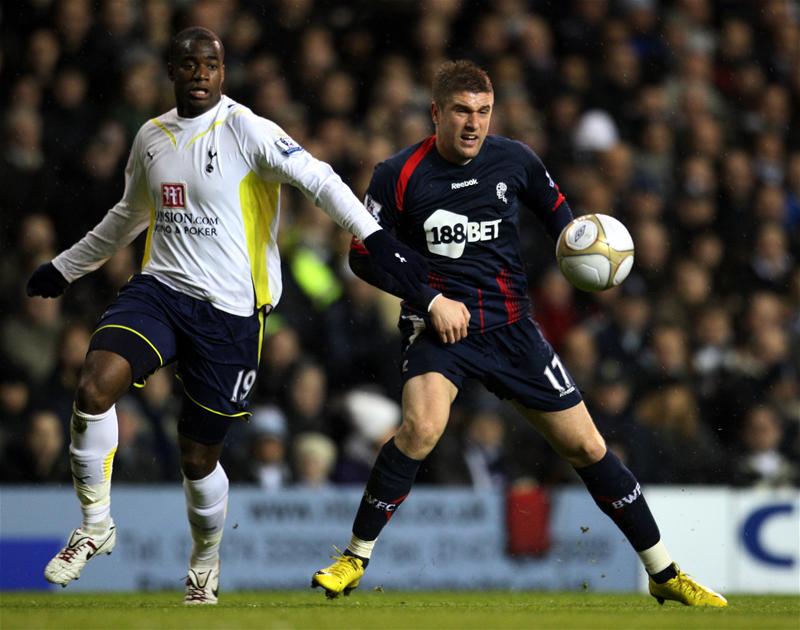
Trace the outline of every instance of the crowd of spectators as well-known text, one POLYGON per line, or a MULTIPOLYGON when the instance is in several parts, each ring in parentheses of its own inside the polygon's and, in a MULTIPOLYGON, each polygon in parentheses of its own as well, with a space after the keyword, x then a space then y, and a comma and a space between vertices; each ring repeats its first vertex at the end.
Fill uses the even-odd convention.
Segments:
MULTIPOLYGON (((577 214, 597 211, 615 215, 629 226, 637 246, 634 272, 621 288, 591 295, 574 290, 554 266, 553 245, 527 212, 521 225, 535 316, 577 381, 603 434, 644 483, 798 485, 800 478, 800 9, 792 0, 495 0, 252 1, 248 0, 33 0, 5 4, 2 12, 0 205, 0 482, 69 483, 68 428, 74 388, 95 320, 137 266, 142 244, 137 242, 55 300, 25 297, 24 284, 31 271, 89 230, 121 196, 127 151, 140 124, 174 106, 164 58, 170 35, 188 25, 205 25, 220 34, 226 46, 226 93, 276 122, 314 155, 329 162, 360 197, 377 162, 431 133, 428 86, 433 71, 445 58, 471 58, 491 72, 496 100, 492 131, 526 142, 539 154, 577 214)), ((345 263, 350 237, 302 196, 284 188, 281 237, 286 293, 269 323, 260 373, 252 397, 254 417, 231 428, 224 461, 232 480, 270 488, 364 482, 378 447, 399 424, 399 336, 395 328, 398 302, 352 276, 345 263)), ((423 482, 501 487, 525 477, 543 483, 571 482, 577 478, 512 410, 475 385, 465 388, 454 407, 449 430, 420 473, 423 482)), ((121 400, 114 482, 159 482, 179 479, 174 432, 181 399, 170 367, 121 400)))

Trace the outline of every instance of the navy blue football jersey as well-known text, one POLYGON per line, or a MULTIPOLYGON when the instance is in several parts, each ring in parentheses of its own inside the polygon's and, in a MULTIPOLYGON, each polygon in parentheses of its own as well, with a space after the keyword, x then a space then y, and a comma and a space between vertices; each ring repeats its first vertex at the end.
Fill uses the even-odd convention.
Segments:
MULTIPOLYGON (((521 203, 535 212, 555 238, 573 216, 563 196, 537 155, 525 144, 500 136, 487 136, 479 154, 466 165, 453 164, 440 156, 435 147, 435 135, 404 150, 376 166, 364 204, 383 227, 426 257, 429 265, 428 287, 414 299, 404 295, 403 314, 426 315, 426 306, 437 292, 464 303, 471 313, 470 333, 487 331, 513 323, 530 314, 525 266, 521 253, 519 230, 519 209, 521 203)), ((367 280, 395 294, 400 294, 387 277, 376 283, 375 273, 360 274, 359 269, 368 258, 367 250, 355 240, 350 256, 354 270, 367 280)))

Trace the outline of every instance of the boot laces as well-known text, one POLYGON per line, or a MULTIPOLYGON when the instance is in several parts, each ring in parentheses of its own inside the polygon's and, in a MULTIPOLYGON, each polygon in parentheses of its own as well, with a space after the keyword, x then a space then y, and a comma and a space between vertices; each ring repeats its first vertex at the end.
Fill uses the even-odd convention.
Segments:
POLYGON ((70 562, 87 546, 96 547, 88 540, 74 547, 68 546, 64 548, 58 556, 58 558, 66 562, 70 562))
POLYGON ((343 553, 336 547, 333 547, 339 555, 329 556, 336 562, 328 568, 327 572, 340 578, 345 578, 350 576, 350 574, 359 570, 359 560, 354 556, 347 555, 343 553))

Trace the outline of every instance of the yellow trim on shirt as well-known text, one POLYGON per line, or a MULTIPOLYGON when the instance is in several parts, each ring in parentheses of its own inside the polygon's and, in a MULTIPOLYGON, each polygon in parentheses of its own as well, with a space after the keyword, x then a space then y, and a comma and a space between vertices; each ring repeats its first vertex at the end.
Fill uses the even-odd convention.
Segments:
POLYGON ((267 317, 267 314, 264 309, 259 309, 258 313, 259 323, 258 351, 258 362, 259 367, 262 353, 262 348, 265 330, 265 326, 267 317))
POLYGON ((151 205, 150 212, 150 219, 147 231, 141 267, 144 268, 150 259, 151 246, 155 223, 156 211, 155 207, 151 205))
POLYGON ((197 140, 212 131, 216 127, 226 123, 228 119, 232 117, 240 114, 244 110, 237 110, 221 121, 216 121, 211 124, 208 129, 198 134, 191 138, 184 148, 188 148, 197 140))
POLYGON ((188 142, 185 147, 187 149, 197 140, 212 131, 216 127, 225 123, 228 119, 225 119, 221 121, 216 121, 206 130, 196 135, 192 138, 188 142))
POLYGON ((150 122, 151 122, 168 136, 173 145, 173 146, 177 148, 177 141, 175 135, 161 122, 157 119, 153 118, 150 122))
POLYGON ((269 274, 267 266, 267 248, 272 224, 278 209, 280 184, 264 182, 255 172, 252 171, 240 181, 239 194, 246 240, 250 262, 252 279, 256 298, 256 309, 273 302, 269 284, 269 274))

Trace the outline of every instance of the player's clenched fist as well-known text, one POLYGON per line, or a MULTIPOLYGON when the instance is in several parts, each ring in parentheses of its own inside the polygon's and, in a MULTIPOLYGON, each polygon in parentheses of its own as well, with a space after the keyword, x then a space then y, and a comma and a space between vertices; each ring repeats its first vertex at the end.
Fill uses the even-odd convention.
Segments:
POLYGON ((55 267, 52 262, 48 262, 41 265, 34 271, 27 283, 26 291, 28 296, 41 296, 47 298, 60 296, 69 283, 55 267))
POLYGON ((467 336, 470 312, 462 302, 449 299, 442 295, 431 304, 430 313, 433 326, 440 339, 444 343, 455 343, 467 336))

